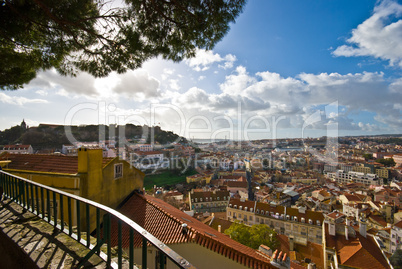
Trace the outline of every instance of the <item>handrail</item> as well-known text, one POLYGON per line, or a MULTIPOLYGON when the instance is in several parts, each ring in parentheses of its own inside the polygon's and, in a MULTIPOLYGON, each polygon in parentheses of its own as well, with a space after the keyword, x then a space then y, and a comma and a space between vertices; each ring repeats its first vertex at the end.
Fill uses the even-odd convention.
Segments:
POLYGON ((134 261, 134 246, 133 241, 134 233, 139 234, 142 238, 142 268, 147 268, 147 247, 148 243, 154 246, 159 252, 159 262, 155 262, 155 268, 165 268, 166 264, 166 257, 172 262, 180 268, 196 268, 185 259, 129 218, 113 209, 88 199, 65 192, 0 170, 0 185, 3 189, 4 195, 11 199, 22 206, 26 209, 50 223, 56 228, 62 231, 82 244, 91 250, 83 260, 82 264, 94 254, 97 253, 99 257, 106 261, 108 267, 115 268, 122 268, 123 264, 122 259, 123 254, 122 239, 122 225, 125 224, 129 227, 130 241, 128 252, 129 268, 135 268, 134 261), (111 217, 117 218, 118 240, 117 250, 118 258, 117 264, 112 262, 111 243, 111 217), (96 245, 91 244, 90 237, 91 228, 96 231, 96 245), (96 219, 96 227, 91 227, 91 217, 96 219), (107 249, 106 253, 102 252, 101 248, 103 244, 107 244, 107 249), (76 226, 77 232, 73 232, 74 217, 76 218, 76 226), (86 233, 86 240, 82 238, 82 227, 86 233), (75 205, 76 214, 74 216, 72 210, 75 205), (101 222, 101 213, 103 213, 103 222, 101 222), (103 237, 101 234, 101 227, 103 230, 103 237), (67 204, 67 209, 65 206, 65 201, 67 204), (94 215, 93 211, 97 211, 94 215))

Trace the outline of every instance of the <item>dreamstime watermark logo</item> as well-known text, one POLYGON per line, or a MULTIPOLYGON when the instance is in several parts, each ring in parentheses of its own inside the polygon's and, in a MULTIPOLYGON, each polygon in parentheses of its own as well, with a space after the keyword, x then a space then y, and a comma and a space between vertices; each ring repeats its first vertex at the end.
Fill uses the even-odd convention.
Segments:
MULTIPOLYGON (((138 148, 138 144, 125 137, 126 124, 131 124, 143 127, 141 136, 151 147, 157 144, 155 133, 157 127, 156 123, 164 118, 171 122, 175 122, 172 128, 178 136, 176 140, 160 147, 171 146, 180 142, 181 137, 191 138, 195 136, 204 138, 204 141, 212 143, 217 142, 222 149, 235 145, 235 149, 241 149, 244 142, 248 148, 256 148, 260 145, 253 144, 252 140, 258 140, 258 135, 263 136, 269 134, 272 141, 275 148, 278 138, 278 126, 282 121, 286 121, 291 116, 285 115, 273 115, 269 118, 258 115, 246 117, 242 110, 241 102, 238 103, 235 117, 230 117, 226 115, 221 115, 210 118, 202 114, 188 116, 183 109, 172 104, 150 104, 149 111, 129 114, 121 112, 114 103, 108 105, 104 100, 96 103, 80 103, 70 109, 67 113, 65 119, 65 134, 71 144, 76 145, 80 143, 73 134, 73 122, 78 118, 89 111, 92 115, 96 115, 99 128, 99 144, 107 140, 116 140, 121 150, 138 148), (106 137, 106 126, 111 126, 108 131, 108 137, 106 137), (116 136, 116 126, 118 130, 118 136, 116 136), (226 127, 221 127, 223 121, 226 127)), ((338 102, 333 103, 325 106, 323 110, 317 110, 306 117, 301 128, 301 134, 303 142, 307 140, 307 133, 318 126, 324 127, 327 139, 325 152, 316 150, 308 142, 304 144, 304 149, 320 161, 332 164, 337 163, 338 155, 338 102)), ((172 157, 167 158, 162 156, 145 157, 137 155, 132 155, 131 160, 141 167, 164 168, 172 168, 172 157)), ((195 158, 192 162, 182 159, 180 168, 202 161, 195 158)), ((214 161, 214 168, 226 167, 225 160, 214 161)), ((125 156, 123 151, 118 153, 127 159, 131 156, 125 156)), ((272 164, 272 159, 266 161, 272 164)))

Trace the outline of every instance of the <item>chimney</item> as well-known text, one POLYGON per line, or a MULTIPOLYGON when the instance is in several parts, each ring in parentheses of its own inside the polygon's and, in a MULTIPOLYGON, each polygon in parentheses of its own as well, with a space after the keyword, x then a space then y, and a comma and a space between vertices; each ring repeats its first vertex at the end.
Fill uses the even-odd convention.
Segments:
POLYGON ((291 234, 289 237, 289 249, 290 251, 294 251, 294 238, 291 234))
POLYGON ((367 224, 365 219, 364 218, 360 218, 359 221, 359 233, 364 237, 366 237, 367 229, 367 224))
POLYGON ((329 230, 329 235, 334 236, 336 235, 335 221, 331 219, 329 223, 328 224, 329 228, 328 226, 329 230))
POLYGON ((349 217, 346 217, 345 233, 345 239, 348 240, 348 228, 350 224, 350 222, 349 217))
POLYGON ((278 249, 276 249, 273 254, 272 257, 272 261, 276 263, 277 261, 278 249))
POLYGON ((221 233, 221 225, 218 225, 218 232, 221 233))
POLYGON ((277 257, 277 261, 279 264, 282 260, 282 251, 280 251, 277 257))

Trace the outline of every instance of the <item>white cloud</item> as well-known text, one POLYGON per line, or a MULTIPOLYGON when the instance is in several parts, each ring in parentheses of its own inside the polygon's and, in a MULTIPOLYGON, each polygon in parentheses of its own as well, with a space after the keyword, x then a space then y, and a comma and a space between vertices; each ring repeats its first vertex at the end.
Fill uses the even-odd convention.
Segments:
POLYGON ((236 69, 236 73, 231 75, 227 76, 225 82, 219 85, 222 92, 225 93, 232 94, 236 94, 234 95, 240 94, 248 87, 256 82, 256 79, 250 76, 249 75, 245 67, 239 65, 236 69))
POLYGON ((343 45, 337 48, 333 51, 333 55, 338 56, 352 57, 353 56, 372 56, 380 59, 389 61, 391 66, 396 65, 402 68, 402 19, 400 19, 402 14, 402 6, 395 1, 385 0, 380 2, 380 4, 375 7, 373 15, 352 31, 352 36, 347 41, 350 45, 343 45))
POLYGON ((149 73, 145 70, 138 70, 134 71, 130 71, 120 77, 119 76, 120 80, 113 89, 114 93, 124 94, 130 97, 138 98, 139 100, 143 100, 147 98, 154 98, 160 96, 159 85, 160 85, 159 81, 155 78, 149 75, 149 73))
POLYGON ((172 89, 176 91, 180 90, 181 87, 179 85, 179 80, 177 79, 170 79, 169 81, 169 85, 170 89, 172 89))
POLYGON ((19 96, 10 96, 4 93, 0 92, 0 101, 3 103, 7 104, 23 106, 28 104, 37 103, 48 103, 48 101, 43 99, 31 99, 19 96))
POLYGON ((171 68, 164 68, 161 76, 162 78, 162 80, 166 80, 167 78, 175 73, 175 70, 171 68))
POLYGON ((75 77, 66 76, 62 76, 57 73, 54 69, 39 73, 36 78, 29 83, 25 88, 27 89, 34 88, 40 88, 41 91, 54 89, 61 90, 66 93, 70 93, 82 95, 93 96, 99 95, 94 85, 96 79, 87 73, 82 72, 75 77))
POLYGON ((218 66, 225 69, 232 68, 233 64, 236 60, 236 56, 229 54, 222 58, 218 53, 214 54, 212 50, 205 51, 207 50, 198 49, 195 57, 188 59, 184 61, 187 65, 197 72, 209 70, 208 69, 215 63, 225 62, 223 64, 218 66))

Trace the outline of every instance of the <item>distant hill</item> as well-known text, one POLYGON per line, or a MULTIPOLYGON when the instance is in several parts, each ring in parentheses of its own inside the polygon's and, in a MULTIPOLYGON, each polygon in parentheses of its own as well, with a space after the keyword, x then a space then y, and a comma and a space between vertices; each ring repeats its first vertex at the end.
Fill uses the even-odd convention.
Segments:
MULTIPOLYGON (((59 125, 41 124, 36 127, 27 128, 23 125, 19 126, 15 126, 0 132, 0 145, 19 144, 30 144, 36 150, 43 150, 48 149, 57 150, 61 149, 63 144, 71 144, 66 135, 66 130, 64 125, 59 125)), ((103 125, 70 126, 72 134, 77 141, 86 142, 99 141, 100 136, 107 140, 112 139, 109 134, 113 135, 118 143, 120 137, 124 138, 130 141, 135 141, 141 139, 145 139, 145 143, 151 143, 151 127, 147 126, 139 126, 131 124, 128 124, 124 126, 115 126, 111 127, 103 125)), ((168 144, 177 141, 181 141, 181 143, 187 143, 187 140, 170 131, 164 131, 159 126, 155 126, 153 131, 154 137, 154 141, 161 144, 168 144)))

